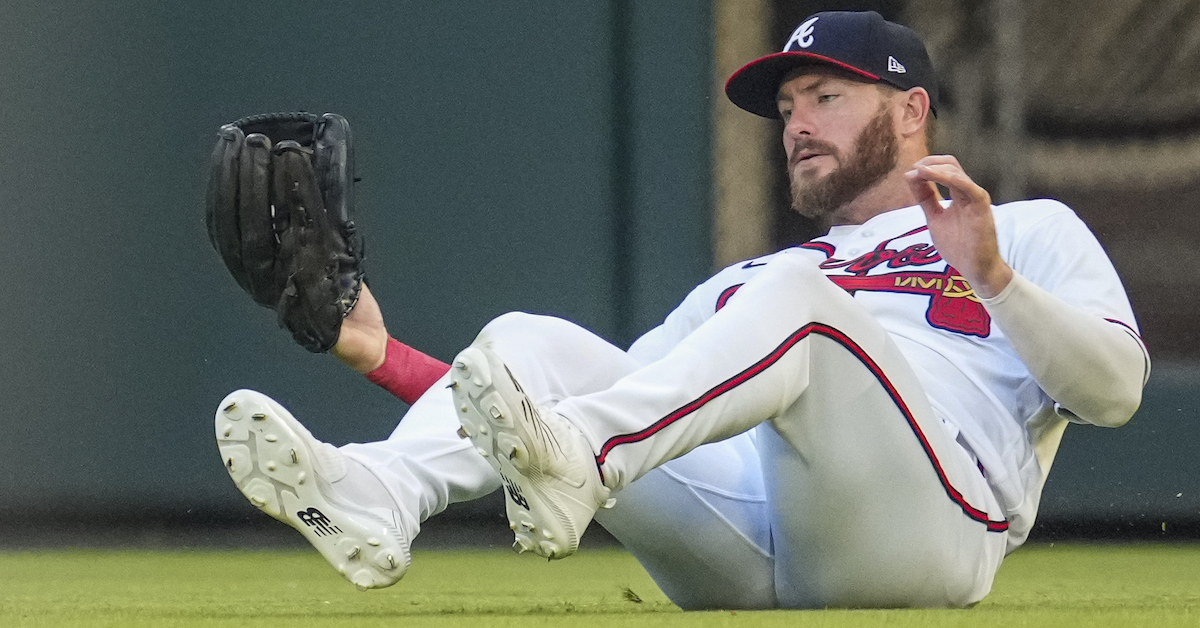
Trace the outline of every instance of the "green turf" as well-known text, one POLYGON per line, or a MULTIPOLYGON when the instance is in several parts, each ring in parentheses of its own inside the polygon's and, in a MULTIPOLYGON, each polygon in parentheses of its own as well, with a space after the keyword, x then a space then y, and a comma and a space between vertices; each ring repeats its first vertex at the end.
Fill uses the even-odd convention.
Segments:
POLYGON ((1028 547, 1008 558, 991 595, 973 610, 707 612, 682 614, 665 599, 633 559, 619 550, 590 550, 568 560, 549 563, 500 550, 419 552, 404 582, 387 590, 359 593, 337 576, 314 552, 120 551, 0 552, 0 626, 65 627, 279 626, 289 628, 327 627, 496 626, 818 626, 1200 626, 1200 545, 1062 545, 1028 547), (630 590, 641 602, 628 600, 630 590))

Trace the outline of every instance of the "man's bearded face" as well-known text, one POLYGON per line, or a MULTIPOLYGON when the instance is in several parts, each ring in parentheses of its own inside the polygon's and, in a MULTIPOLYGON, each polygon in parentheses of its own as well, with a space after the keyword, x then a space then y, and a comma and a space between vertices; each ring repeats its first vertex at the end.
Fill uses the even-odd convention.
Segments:
POLYGON ((793 151, 793 156, 808 148, 834 156, 839 166, 821 178, 814 174, 804 174, 796 163, 789 164, 789 174, 793 208, 801 214, 820 223, 827 223, 834 213, 851 202, 876 184, 895 168, 898 157, 898 143, 893 127, 893 119, 890 108, 884 107, 858 135, 850 154, 846 157, 833 145, 816 139, 802 138, 797 141, 793 151))

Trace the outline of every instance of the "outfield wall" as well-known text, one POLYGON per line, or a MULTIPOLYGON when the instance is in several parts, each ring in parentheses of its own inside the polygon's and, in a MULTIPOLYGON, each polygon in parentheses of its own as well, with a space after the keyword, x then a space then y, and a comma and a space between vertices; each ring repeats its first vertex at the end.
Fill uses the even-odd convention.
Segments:
MULTIPOLYGON (((357 139, 361 228, 367 233, 369 279, 395 335, 447 361, 490 317, 515 309, 565 316, 621 343, 652 325, 712 267, 710 163, 710 10, 703 2, 350 2, 346 3, 258 2, 167 3, 143 0, 99 4, 80 1, 11 6, 0 26, 0 109, 7 118, 7 150, 0 152, 0 262, 9 272, 0 319, 7 341, 0 357, 0 517, 10 521, 253 521, 257 515, 229 483, 213 442, 211 417, 218 401, 233 388, 252 387, 282 400, 320 437, 339 443, 378 440, 388 434, 405 407, 327 357, 305 354, 237 289, 206 240, 202 209, 206 164, 218 124, 254 112, 300 109, 341 112, 351 120, 357 139)), ((1200 439, 1200 363, 1156 365, 1141 414, 1120 431, 1070 427, 1046 493, 1044 518, 1065 521, 1200 522, 1200 472, 1193 452, 1200 439)))
POLYGON ((306 354, 236 287, 207 241, 203 214, 204 180, 218 125, 252 113, 298 109, 340 112, 351 121, 357 141, 359 224, 366 237, 368 278, 395 336, 447 361, 491 318, 513 309, 562 315, 622 344, 649 327, 709 273, 709 14, 706 4, 690 2, 343 2, 169 2, 126 0, 110 3, 53 1, 9 6, 0 25, 0 110, 10 122, 0 160, 0 261, 9 273, 0 323, 7 341, 0 355, 0 414, 7 429, 0 445, 0 510, 10 513, 169 513, 181 517, 237 505, 213 443, 212 412, 224 394, 244 386, 267 392, 293 408, 318 435, 337 443, 385 438, 404 407, 329 357, 306 354))

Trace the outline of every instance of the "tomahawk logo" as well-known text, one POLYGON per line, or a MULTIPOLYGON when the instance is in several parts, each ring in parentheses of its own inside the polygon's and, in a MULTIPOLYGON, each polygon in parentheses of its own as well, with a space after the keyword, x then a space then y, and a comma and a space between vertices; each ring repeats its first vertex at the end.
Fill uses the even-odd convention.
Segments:
POLYGON ((316 508, 310 508, 306 511, 299 511, 296 513, 299 519, 308 527, 315 528, 315 533, 319 536, 327 536, 341 533, 340 528, 332 524, 329 518, 316 508))
POLYGON ((516 504, 530 511, 530 507, 527 501, 523 496, 518 486, 503 474, 500 474, 504 483, 506 491, 510 499, 516 504))
POLYGON ((791 51, 794 43, 801 48, 808 48, 813 44, 814 40, 813 34, 815 22, 818 21, 819 17, 813 17, 800 25, 792 34, 784 48, 784 51, 791 51))

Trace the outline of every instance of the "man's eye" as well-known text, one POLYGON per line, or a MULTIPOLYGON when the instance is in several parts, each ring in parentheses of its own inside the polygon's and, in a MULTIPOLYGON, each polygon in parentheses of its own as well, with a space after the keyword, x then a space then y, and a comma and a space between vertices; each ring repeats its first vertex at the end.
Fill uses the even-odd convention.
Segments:
POLYGON ((817 97, 817 101, 821 103, 825 103, 830 102, 838 96, 835 94, 823 94, 817 97))
POLYGON ((780 116, 783 121, 787 122, 790 118, 792 111, 791 109, 780 109, 780 116))

